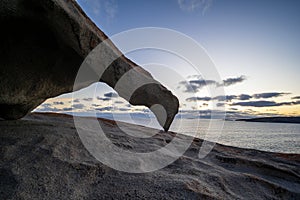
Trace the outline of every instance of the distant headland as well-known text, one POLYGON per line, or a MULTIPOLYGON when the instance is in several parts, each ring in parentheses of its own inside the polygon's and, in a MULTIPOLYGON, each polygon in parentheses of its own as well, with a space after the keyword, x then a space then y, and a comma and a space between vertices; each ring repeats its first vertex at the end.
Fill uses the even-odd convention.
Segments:
POLYGON ((257 118, 243 119, 238 119, 235 121, 239 121, 256 122, 261 122, 278 123, 295 123, 300 124, 300 117, 265 117, 261 118, 257 118))

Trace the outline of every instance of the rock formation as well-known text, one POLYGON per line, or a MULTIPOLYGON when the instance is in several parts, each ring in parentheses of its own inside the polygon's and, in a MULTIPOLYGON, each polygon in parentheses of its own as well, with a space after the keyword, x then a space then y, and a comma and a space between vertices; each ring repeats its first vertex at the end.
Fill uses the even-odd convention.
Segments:
MULTIPOLYGON (((0 199, 146 199, 271 199, 300 199, 300 155, 272 153, 255 150, 236 148, 217 144, 205 159, 198 159, 198 153, 202 143, 201 139, 195 139, 185 154, 172 164, 160 170, 151 173, 135 174, 117 171, 106 166, 94 159, 83 146, 74 126, 72 117, 68 116, 52 114, 30 114, 25 119, 14 121, 0 121, 0 150, 1 154, 0 165, 0 199)), ((154 129, 133 125, 128 125, 132 132, 140 132, 154 136, 150 138, 131 137, 122 133, 114 121, 106 120, 98 120, 102 128, 109 133, 109 139, 117 146, 133 152, 150 152, 164 146, 171 141, 175 134, 171 132, 162 133, 154 129)), ((189 136, 177 135, 182 138, 189 136)))
MULTIPOLYGON (((89 19, 74 0, 2 0, 0 3, 0 22, 1 26, 0 37, 0 111, 0 117, 7 119, 18 119, 24 116, 35 108, 47 99, 65 93, 73 91, 73 86, 76 75, 81 64, 90 51, 103 41, 107 40, 107 36, 89 19)), ((132 79, 142 76, 152 79, 154 83, 146 85, 140 88, 131 96, 121 89, 116 91, 133 105, 144 105, 150 108, 158 118, 161 125, 167 130, 179 108, 178 100, 174 95, 158 82, 153 79, 150 74, 121 54, 112 42, 108 41, 108 50, 102 53, 104 58, 117 54, 121 55, 107 69, 100 80, 113 87, 123 74, 133 69, 137 72, 132 79), (167 116, 163 117, 159 116, 163 113, 154 106, 159 103, 166 111, 167 116)), ((92 82, 80 86, 85 87, 92 82)))

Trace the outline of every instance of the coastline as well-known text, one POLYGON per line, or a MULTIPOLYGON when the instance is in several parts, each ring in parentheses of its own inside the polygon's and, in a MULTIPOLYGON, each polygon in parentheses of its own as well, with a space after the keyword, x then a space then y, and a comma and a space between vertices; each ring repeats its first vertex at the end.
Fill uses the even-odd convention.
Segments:
POLYGON ((238 119, 234 121, 256 122, 260 122, 269 123, 285 123, 300 124, 300 117, 261 117, 263 118, 258 118, 242 119, 238 119))

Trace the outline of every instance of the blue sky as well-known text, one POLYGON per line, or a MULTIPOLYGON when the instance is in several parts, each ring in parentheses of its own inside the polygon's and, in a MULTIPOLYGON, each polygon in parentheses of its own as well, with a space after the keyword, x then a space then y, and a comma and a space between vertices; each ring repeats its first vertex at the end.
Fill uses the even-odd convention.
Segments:
MULTIPOLYGON (((299 77, 300 71, 300 1, 289 1, 265 0, 249 1, 229 0, 225 1, 219 0, 129 0, 77 0, 83 9, 99 28, 109 36, 134 28, 149 27, 158 27, 169 28, 183 33, 192 38, 204 47, 214 62, 220 75, 223 80, 243 78, 243 80, 224 88, 231 101, 227 101, 227 111, 234 113, 244 113, 248 115, 300 115, 300 97, 299 77), (239 95, 247 95, 252 97, 245 100, 239 95)), ((50 110, 62 111, 70 106, 70 95, 64 95, 55 99, 47 100, 46 107, 42 105, 36 110, 45 111, 50 110), (64 100, 64 104, 53 104, 64 100)), ((142 51, 135 54, 126 55, 136 63, 146 63, 159 56, 157 53, 142 51)), ((105 93, 112 92, 110 88, 101 85, 97 89, 99 96, 97 104, 100 108, 111 107, 110 103, 101 101, 105 93)), ((192 108, 192 110, 202 109, 209 110, 208 101, 202 101, 201 97, 206 97, 206 92, 200 93, 198 102, 202 104, 201 108, 192 108)), ((81 104, 85 104, 85 109, 81 109, 80 112, 92 109, 90 105, 86 105, 87 101, 81 100, 81 104)), ((145 67, 155 76, 160 71, 145 67)), ((130 107, 127 102, 117 105, 125 109, 130 107)), ((136 111, 143 111, 144 108, 137 107, 136 111)), ((82 91, 82 97, 88 94, 82 91)), ((190 104, 183 100, 182 104, 190 104)))

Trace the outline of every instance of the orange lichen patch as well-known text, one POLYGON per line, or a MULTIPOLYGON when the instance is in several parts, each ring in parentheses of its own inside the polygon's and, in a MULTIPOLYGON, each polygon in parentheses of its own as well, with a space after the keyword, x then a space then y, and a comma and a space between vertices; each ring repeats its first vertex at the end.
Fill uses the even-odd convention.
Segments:
POLYGON ((241 149, 233 147, 226 146, 224 145, 219 144, 213 148, 216 150, 222 152, 233 153, 231 154, 241 153, 242 151, 241 149))
POLYGON ((110 127, 116 126, 117 126, 117 125, 116 121, 108 119, 100 118, 97 119, 99 120, 107 125, 112 126, 110 127))
POLYGON ((42 112, 35 112, 31 113, 31 115, 35 116, 34 115, 38 116, 38 115, 42 116, 42 115, 46 116, 57 117, 72 118, 73 118, 73 116, 68 114, 60 113, 45 112, 41 113, 42 112))

